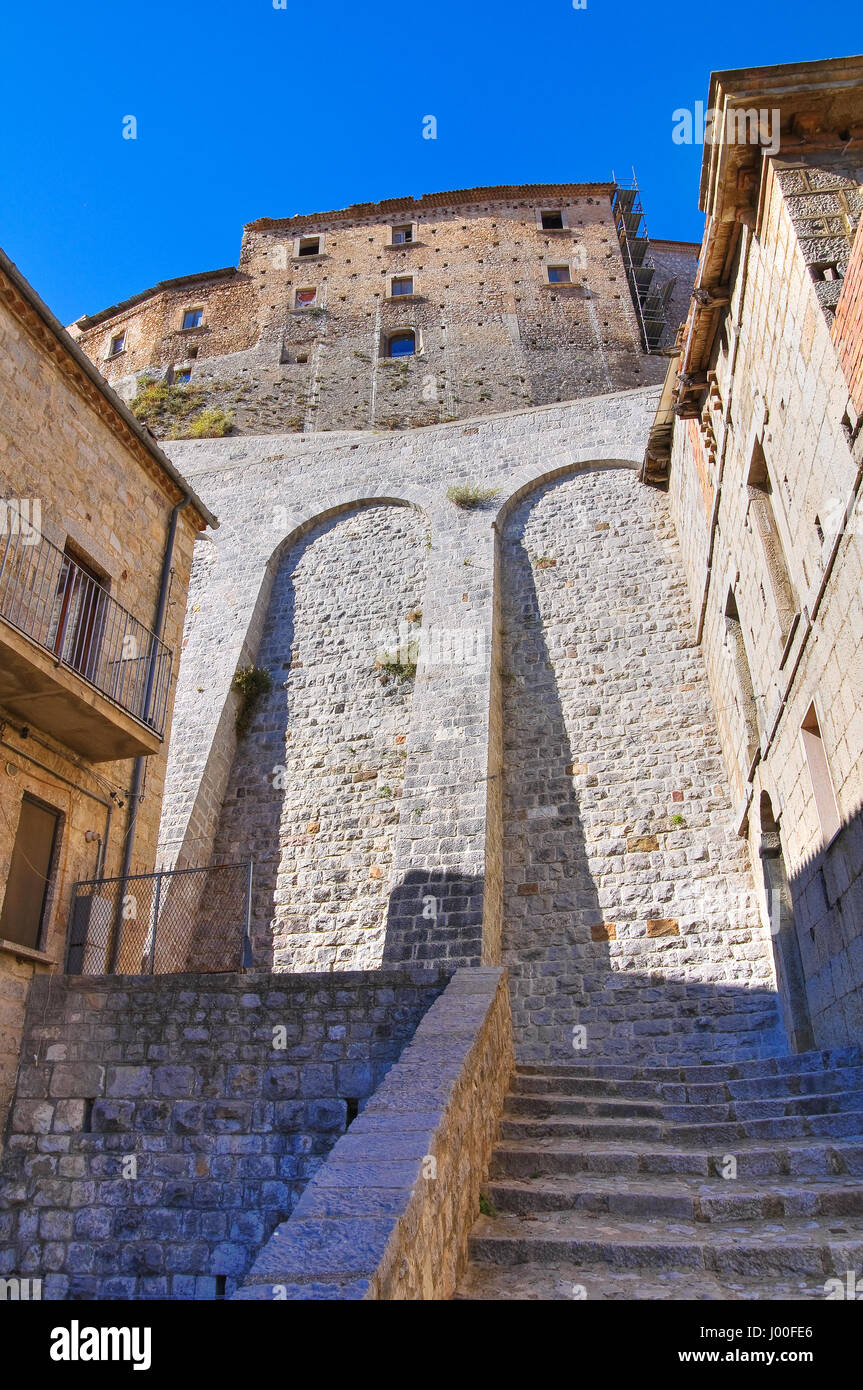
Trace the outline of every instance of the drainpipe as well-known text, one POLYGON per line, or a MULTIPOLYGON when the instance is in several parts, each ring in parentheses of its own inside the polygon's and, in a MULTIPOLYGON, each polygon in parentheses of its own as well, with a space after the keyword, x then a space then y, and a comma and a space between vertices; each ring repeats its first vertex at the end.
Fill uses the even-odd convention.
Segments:
MULTIPOLYGON (((161 640, 166 611, 168 592, 179 513, 191 502, 190 496, 186 493, 182 500, 174 506, 171 514, 163 559, 153 632, 156 639, 161 640)), ((122 865, 120 874, 121 884, 129 877, 134 848, 139 805, 146 760, 145 756, 138 756, 135 761, 129 796, 129 808, 122 865)), ((112 932, 112 940, 107 963, 107 973, 114 973, 120 942, 119 924, 124 893, 120 893, 116 907, 112 932)), ((150 664, 141 718, 146 722, 149 713, 155 675, 155 658, 150 664)))

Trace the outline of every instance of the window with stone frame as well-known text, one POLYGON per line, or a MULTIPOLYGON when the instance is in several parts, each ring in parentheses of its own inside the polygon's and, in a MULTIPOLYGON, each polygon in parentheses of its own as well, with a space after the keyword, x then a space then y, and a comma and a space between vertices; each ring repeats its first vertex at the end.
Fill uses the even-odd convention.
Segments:
POLYGON ((841 820, 816 709, 814 703, 809 707, 801 727, 801 738, 812 785, 815 805, 824 845, 830 842, 841 827, 841 820))
POLYGON ((405 295, 410 295, 414 293, 414 281, 412 276, 401 276, 397 277, 393 277, 391 284, 391 296, 395 297, 405 295))
POLYGON ((184 310, 182 326, 184 331, 197 328, 201 326, 203 317, 203 307, 195 307, 184 310))
POLYGON ((387 355, 391 358, 400 358, 416 355, 416 333, 412 330, 403 330, 391 334, 387 343, 387 355))
POLYGON ((404 224, 404 225, 393 227, 392 232, 392 245, 402 245, 411 243, 414 239, 413 224, 404 224))
POLYGON ((563 216, 561 210, 543 210, 540 214, 541 226, 543 230, 564 230, 563 216))
POLYGON ((548 282, 552 284, 567 284, 571 283, 571 273, 569 264, 561 264, 547 266, 548 282))
POLYGON ((108 356, 113 357, 118 355, 125 351, 126 339, 126 332, 125 330, 111 337, 109 348, 108 356))
POLYGON ((317 297, 317 289, 309 287, 295 290, 295 308, 300 309, 309 308, 315 306, 317 297))

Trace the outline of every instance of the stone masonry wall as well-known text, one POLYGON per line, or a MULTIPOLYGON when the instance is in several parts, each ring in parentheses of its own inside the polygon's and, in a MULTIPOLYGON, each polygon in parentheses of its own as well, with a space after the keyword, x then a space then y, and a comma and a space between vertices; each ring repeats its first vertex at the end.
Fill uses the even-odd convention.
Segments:
MULTIPOLYGON (((221 850, 232 857, 279 832, 285 902, 317 924, 342 900, 313 901, 344 887, 316 865, 317 837, 357 833, 357 862, 331 865, 355 885, 364 879, 369 906, 386 904, 383 962, 492 963, 499 958, 501 881, 499 676, 496 514, 514 492, 548 475, 595 459, 637 459, 655 397, 646 391, 400 434, 204 441, 171 446, 176 460, 207 492, 223 523, 213 539, 202 540, 190 601, 162 837, 162 864, 205 863, 212 857, 219 809, 227 794, 231 803, 221 850), (367 643, 373 613, 396 619, 421 640, 416 675, 411 683, 376 684, 367 649, 350 656, 367 643), (237 764, 233 791, 227 790, 235 752, 233 672, 252 660, 272 666, 277 687, 237 764), (280 594, 296 561, 299 603, 319 615, 320 639, 296 670, 282 671, 287 654, 280 594), (390 772, 352 782, 379 766, 353 737, 359 721, 388 759, 405 751, 401 798, 376 795, 386 784, 396 791, 390 772), (282 750, 292 745, 295 713, 302 745, 285 790, 272 787, 273 768, 285 755, 266 741, 276 733, 282 750), (449 487, 469 483, 497 491, 485 506, 463 511, 446 498, 449 487), (381 521, 397 528, 390 556, 372 539, 381 521), (328 692, 324 719, 307 708, 305 691, 328 692), (332 823, 317 818, 318 788, 334 797, 332 823), (354 594, 345 600, 348 545, 358 567, 354 594), (378 714, 389 707, 403 709, 389 736, 378 714), (352 803, 372 816, 362 827, 347 824, 352 803), (419 630, 405 616, 418 603, 423 613, 419 630), (418 592, 422 562, 426 570, 425 596, 418 592), (248 824, 240 805, 252 792, 248 824), (276 825, 288 791, 283 831, 276 825), (272 639, 262 637, 270 614, 272 639)), ((380 951, 380 926, 350 926, 353 965, 380 951)), ((332 947, 323 939, 319 963, 332 964, 332 947)), ((304 926, 303 948, 315 952, 313 933, 304 926)))
POLYGON ((274 689, 260 704, 248 733, 238 745, 214 845, 215 859, 256 859, 256 890, 252 929, 257 960, 294 971, 377 967, 382 961, 393 850, 402 800, 413 681, 400 671, 388 672, 380 661, 415 661, 422 620, 429 535, 427 522, 415 507, 366 506, 319 525, 281 554, 257 659, 274 676, 274 689))
POLYGON ((41 977, 31 990, 21 1072, 3 1161, 0 1209, 0 1273, 42 1279, 46 1298, 211 1298, 232 1293, 277 1224, 287 1218, 309 1179, 408 1042, 423 1015, 447 983, 443 971, 384 971, 368 973, 74 978, 41 977))
POLYGON ((689 1054, 752 1055, 781 1048, 769 945, 752 891, 744 844, 735 836, 702 662, 694 636, 673 528, 665 499, 640 485, 633 470, 618 467, 584 471, 531 492, 508 514, 502 542, 504 738, 504 962, 510 969, 516 1047, 521 1057, 644 1057, 668 1065, 689 1054), (586 1051, 574 1051, 573 1029, 586 1028, 586 1051))
POLYGON ((468 1246, 513 1066, 512 1027, 505 971, 485 968, 458 970, 418 1026, 415 1035, 350 1130, 335 1146, 304 1192, 289 1221, 279 1227, 259 1255, 237 1297, 246 1300, 423 1300, 452 1298, 467 1263, 468 1246))

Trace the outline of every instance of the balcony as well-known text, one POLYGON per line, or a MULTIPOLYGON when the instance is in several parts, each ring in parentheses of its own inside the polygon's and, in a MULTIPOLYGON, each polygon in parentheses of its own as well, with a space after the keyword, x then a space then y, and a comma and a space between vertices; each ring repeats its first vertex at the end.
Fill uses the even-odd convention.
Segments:
POLYGON ((0 703, 24 723, 44 730, 93 763, 151 754, 159 750, 164 728, 172 662, 171 653, 155 635, 117 602, 93 573, 36 532, 13 529, 0 540, 0 703))

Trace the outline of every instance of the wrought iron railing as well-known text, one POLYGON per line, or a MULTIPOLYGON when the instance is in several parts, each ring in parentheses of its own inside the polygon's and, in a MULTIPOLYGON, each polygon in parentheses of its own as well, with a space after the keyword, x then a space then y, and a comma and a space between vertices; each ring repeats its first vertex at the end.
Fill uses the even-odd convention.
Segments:
POLYGON ((10 528, 5 537, 0 537, 0 617, 27 636, 127 712, 162 735, 164 728, 173 654, 158 637, 113 598, 99 580, 66 553, 37 533, 10 528))
POLYGON ((253 863, 200 867, 77 882, 74 889, 66 970, 73 975, 200 973, 239 972, 252 963, 249 941, 253 875, 253 863))

